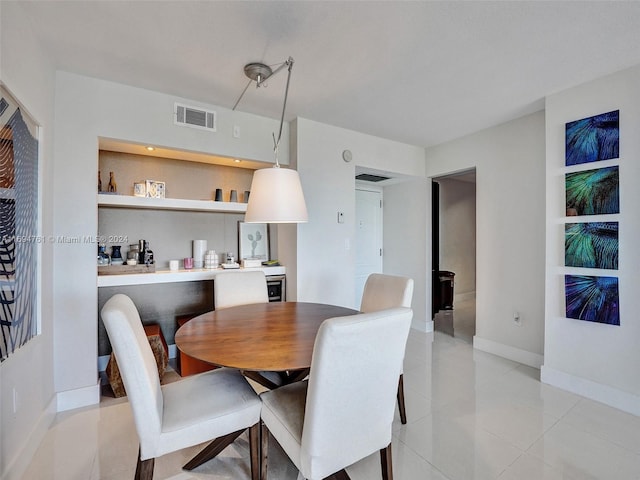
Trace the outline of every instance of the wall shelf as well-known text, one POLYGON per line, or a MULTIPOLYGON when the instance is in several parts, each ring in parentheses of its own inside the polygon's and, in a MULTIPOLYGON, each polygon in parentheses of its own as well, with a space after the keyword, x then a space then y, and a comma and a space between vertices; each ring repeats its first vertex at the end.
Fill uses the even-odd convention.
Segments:
POLYGON ((181 282, 210 280, 214 279, 216 275, 227 271, 236 272, 240 272, 260 270, 264 272, 266 276, 275 275, 282 275, 286 274, 286 269, 283 265, 274 267, 269 267, 245 269, 244 268, 229 270, 225 270, 221 268, 215 269, 199 269, 171 271, 169 270, 158 270, 154 273, 131 274, 115 275, 101 275, 97 276, 97 287, 103 287, 123 286, 132 285, 140 285, 181 282))
POLYGON ((97 194, 97 202, 99 207, 109 207, 139 209, 172 210, 232 213, 245 213, 247 208, 247 204, 234 202, 218 202, 210 200, 197 200, 162 198, 156 198, 138 197, 125 195, 107 194, 97 194))

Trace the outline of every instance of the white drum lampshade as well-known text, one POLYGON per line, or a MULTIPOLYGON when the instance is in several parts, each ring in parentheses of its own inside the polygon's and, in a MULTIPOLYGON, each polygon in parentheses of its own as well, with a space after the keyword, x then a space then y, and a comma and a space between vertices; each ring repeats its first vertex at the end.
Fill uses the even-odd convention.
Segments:
POLYGON ((308 221, 308 215, 298 172, 294 170, 278 167, 259 169, 254 172, 245 219, 246 223, 304 223, 308 221))

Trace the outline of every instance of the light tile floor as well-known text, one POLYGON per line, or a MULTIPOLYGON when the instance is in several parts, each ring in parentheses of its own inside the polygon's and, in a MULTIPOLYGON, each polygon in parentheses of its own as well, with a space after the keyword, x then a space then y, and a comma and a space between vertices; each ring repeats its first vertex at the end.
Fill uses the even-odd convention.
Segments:
MULTIPOLYGON (((467 334, 453 336, 438 330, 433 334, 410 333, 405 360, 405 391, 409 424, 402 426, 396 414, 393 439, 393 466, 395 480, 594 480, 640 480, 640 418, 547 385, 540 384, 538 370, 473 349, 467 334)), ((23 479, 98 480, 133 479, 137 452, 137 439, 128 403, 122 399, 111 399, 98 406, 59 414, 39 449, 23 479)), ((247 437, 242 436, 220 456, 192 472, 181 471, 181 466, 198 451, 197 447, 166 455, 156 461, 156 479, 183 480, 237 480, 249 478, 247 437)), ((295 480, 298 472, 272 440, 269 455, 270 460, 269 479, 295 480)), ((374 480, 380 478, 379 456, 375 454, 348 468, 352 480, 374 480)), ((470 314, 462 302, 446 315, 468 318, 470 314)))

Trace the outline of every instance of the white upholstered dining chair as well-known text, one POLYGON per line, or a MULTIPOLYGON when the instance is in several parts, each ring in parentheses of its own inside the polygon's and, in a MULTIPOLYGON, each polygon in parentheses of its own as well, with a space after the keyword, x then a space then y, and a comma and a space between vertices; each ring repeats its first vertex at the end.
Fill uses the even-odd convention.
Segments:
POLYGON ((332 475, 340 475, 344 468, 377 451, 381 455, 382 479, 392 480, 391 448, 392 426, 395 408, 395 388, 402 363, 413 312, 410 308, 398 308, 329 319, 321 325, 316 338, 308 381, 297 382, 261 394, 262 406, 262 480, 266 480, 269 431, 291 459, 300 472, 299 476, 311 480, 320 480, 332 475))
POLYGON ((215 309, 219 309, 242 305, 269 302, 267 285, 265 275, 263 271, 257 270, 255 271, 233 272, 228 272, 217 274, 214 279, 214 303, 215 309))
MULTIPOLYGON (((414 285, 413 279, 407 277, 375 273, 370 275, 366 281, 362 298, 360 310, 365 313, 372 312, 395 307, 411 307, 414 285)), ((403 372, 401 372, 399 377, 397 389, 397 399, 401 423, 406 425, 407 421, 404 394, 403 372)))
POLYGON ((256 393, 238 371, 223 368, 189 377, 180 381, 161 386, 153 353, 146 336, 137 310, 132 300, 124 294, 116 294, 107 301, 100 312, 118 364, 132 410, 140 445, 135 480, 153 479, 154 458, 207 441, 214 440, 206 448, 183 467, 190 470, 212 458, 249 428, 252 479, 257 480, 259 476, 259 420, 261 403, 256 393))
MULTIPOLYGON (((214 301, 215 309, 220 309, 243 305, 269 302, 267 285, 265 275, 263 271, 257 270, 255 271, 233 272, 228 272, 217 274, 214 280, 214 301)), ((259 372, 243 371, 242 374, 265 387, 271 389, 279 387, 282 383, 282 378, 278 372, 267 371, 259 372)))

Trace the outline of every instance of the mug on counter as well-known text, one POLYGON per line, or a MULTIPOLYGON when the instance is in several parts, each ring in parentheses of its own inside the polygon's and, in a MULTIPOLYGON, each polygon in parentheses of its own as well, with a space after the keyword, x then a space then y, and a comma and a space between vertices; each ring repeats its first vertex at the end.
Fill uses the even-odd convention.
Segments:
POLYGON ((192 269, 194 265, 194 260, 192 257, 188 257, 183 259, 184 267, 186 269, 192 269))
POLYGON ((169 269, 172 271, 177 271, 179 268, 179 260, 170 260, 169 263, 169 269))

